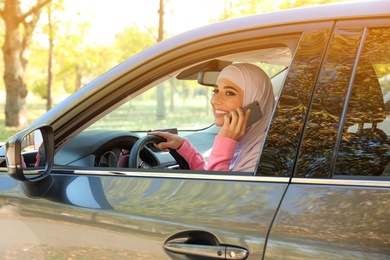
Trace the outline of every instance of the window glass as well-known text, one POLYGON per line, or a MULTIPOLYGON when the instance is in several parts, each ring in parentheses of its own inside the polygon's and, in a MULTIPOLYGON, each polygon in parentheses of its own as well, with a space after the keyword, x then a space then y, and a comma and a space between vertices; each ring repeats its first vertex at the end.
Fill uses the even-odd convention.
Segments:
POLYGON ((390 88, 390 45, 388 41, 390 30, 382 28, 378 29, 362 29, 336 30, 332 38, 330 46, 325 57, 322 70, 316 87, 305 128, 303 141, 300 148, 295 177, 312 177, 329 178, 334 175, 363 175, 367 176, 390 175, 387 169, 390 158, 390 146, 389 141, 390 127, 388 104, 390 88), (357 61, 359 65, 353 70, 357 61))
POLYGON ((390 176, 390 168, 388 165, 390 161, 390 144, 389 140, 390 132, 390 112, 389 108, 390 78, 390 43, 388 39, 390 38, 390 29, 370 29, 364 43, 364 48, 361 54, 348 104, 347 112, 344 123, 344 129, 337 157, 336 165, 334 175, 347 175, 390 176))
POLYGON ((353 69, 360 44, 363 31, 361 28, 356 30, 336 30, 332 37, 329 49, 327 51, 313 98, 307 122, 305 128, 303 141, 299 153, 297 168, 295 176, 300 177, 326 177, 331 175, 331 164, 334 153, 338 131, 340 124, 346 94, 348 90, 353 69))
POLYGON ((296 153, 304 123, 305 118, 323 54, 329 37, 329 30, 304 33, 293 61, 291 65, 276 108, 265 142, 256 175, 277 176, 291 176, 293 170, 296 153))

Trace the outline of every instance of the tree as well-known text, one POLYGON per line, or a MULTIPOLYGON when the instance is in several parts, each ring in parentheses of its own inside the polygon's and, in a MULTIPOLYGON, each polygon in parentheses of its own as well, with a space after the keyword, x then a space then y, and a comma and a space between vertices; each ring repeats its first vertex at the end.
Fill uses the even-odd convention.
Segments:
POLYGON ((279 5, 280 9, 287 9, 300 7, 316 5, 322 4, 326 4, 338 2, 344 2, 353 1, 351 0, 297 0, 293 1, 285 0, 279 5))
MULTIPOLYGON (((272 11, 275 11, 277 8, 275 1, 257 0, 242 0, 238 1, 230 0, 224 0, 223 14, 222 12, 217 19, 217 21, 220 21, 236 17, 254 14, 272 11)), ((216 20, 212 20, 211 22, 216 22, 216 20)))
POLYGON ((117 52, 114 57, 116 62, 122 62, 132 56, 153 45, 156 43, 156 38, 150 33, 152 29, 147 28, 149 33, 143 32, 139 26, 135 25, 131 27, 125 28, 120 32, 115 35, 115 41, 114 46, 110 48, 117 52))
MULTIPOLYGON (((157 120, 161 120, 165 119, 166 114, 165 111, 165 98, 164 87, 163 85, 159 85, 158 87, 157 85, 157 115, 156 113, 157 120)), ((157 42, 159 42, 163 40, 164 32, 164 4, 165 6, 164 0, 160 0, 160 6, 158 11, 159 15, 159 19, 158 36, 157 42)))
POLYGON ((53 59, 54 39, 54 31, 52 19, 52 4, 49 4, 47 9, 48 23, 49 44, 48 65, 48 71, 47 88, 47 92, 46 90, 47 96, 47 101, 46 110, 48 111, 52 108, 53 104, 52 90, 54 89, 52 88, 53 82, 53 59))
POLYGON ((5 110, 6 126, 15 127, 24 127, 28 125, 27 116, 26 104, 27 88, 24 79, 24 74, 28 62, 27 51, 31 41, 34 30, 39 19, 42 8, 53 0, 37 0, 34 6, 28 6, 27 1, 23 6, 23 10, 26 8, 26 11, 22 11, 22 4, 20 0, 1 0, 0 15, 5 23, 5 38, 3 47, 4 69, 4 80, 6 88, 6 99, 5 110))

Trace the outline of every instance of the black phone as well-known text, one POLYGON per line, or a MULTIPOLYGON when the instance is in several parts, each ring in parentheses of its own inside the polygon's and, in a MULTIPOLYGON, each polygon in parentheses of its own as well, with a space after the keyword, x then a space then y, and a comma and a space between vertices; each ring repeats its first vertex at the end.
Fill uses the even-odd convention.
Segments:
POLYGON ((245 114, 246 110, 249 109, 250 109, 251 112, 248 121, 247 126, 249 126, 258 121, 262 118, 262 113, 259 102, 257 101, 255 101, 250 104, 246 106, 242 109, 244 114, 245 114))

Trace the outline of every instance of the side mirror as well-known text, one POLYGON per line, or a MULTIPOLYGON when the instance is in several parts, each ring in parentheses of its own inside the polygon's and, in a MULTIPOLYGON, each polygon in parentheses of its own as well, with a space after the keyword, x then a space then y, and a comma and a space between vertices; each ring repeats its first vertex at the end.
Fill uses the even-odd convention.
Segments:
POLYGON ((217 79, 219 75, 220 71, 200 71, 198 74, 198 83, 202 85, 209 86, 215 86, 216 84, 217 79))
POLYGON ((45 125, 35 128, 25 130, 13 136, 6 142, 5 147, 8 174, 13 178, 25 182, 35 182, 43 179, 50 174, 53 165, 54 155, 54 136, 52 128, 50 125, 45 125))

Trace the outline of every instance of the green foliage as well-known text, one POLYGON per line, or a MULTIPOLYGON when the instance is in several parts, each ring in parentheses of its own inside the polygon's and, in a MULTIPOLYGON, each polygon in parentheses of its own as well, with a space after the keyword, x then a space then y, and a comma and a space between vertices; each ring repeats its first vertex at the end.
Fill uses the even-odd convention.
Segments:
MULTIPOLYGON (((46 110, 46 107, 45 100, 36 97, 32 95, 27 96, 28 103, 27 104, 28 112, 27 117, 28 115, 28 122, 32 122, 39 118, 46 110)), ((13 135, 22 130, 18 128, 14 127, 5 127, 5 98, 0 98, 0 143, 4 142, 13 135)), ((0 92, 0 97, 4 97, 5 96, 5 92, 1 91, 0 92)))
MULTIPOLYGON (((74 92, 84 85, 121 62, 149 47, 156 43, 155 37, 157 29, 153 27, 143 28, 135 24, 117 33, 113 42, 93 43, 87 40, 91 26, 91 24, 82 19, 81 13, 74 14, 69 20, 63 20, 64 6, 62 1, 58 2, 54 1, 51 10, 52 14, 54 46, 53 83, 53 90, 55 95, 70 94, 74 92)), ((43 98, 47 96, 45 93, 44 79, 47 79, 48 55, 48 35, 49 31, 47 23, 43 23, 36 31, 32 48, 26 78, 28 89, 38 96, 43 98)), ((224 11, 218 19, 221 20, 239 16, 276 10, 279 8, 287 8, 312 4, 316 3, 335 2, 335 0, 296 0, 295 2, 285 1, 278 6, 276 1, 252 0, 242 0, 240 1, 226 1, 224 11)), ((42 13, 43 17, 48 14, 42 13)))
MULTIPOLYGON (((69 17, 69 12, 65 17, 65 6, 66 0, 55 0, 51 6, 52 34, 54 41, 53 73, 54 77, 52 86, 55 98, 61 95, 70 94, 119 63, 156 43, 158 13, 156 9, 156 23, 154 27, 144 27, 134 24, 116 34, 114 41, 110 42, 105 41, 92 43, 87 40, 91 29, 91 23, 85 20, 85 16, 81 13, 76 13, 69 17)), ((48 41, 49 29, 47 21, 47 8, 41 13, 42 21, 35 31, 30 51, 29 62, 25 76, 25 80, 29 91, 42 98, 46 98, 46 94, 48 71, 48 41)), ((218 20, 222 20, 235 17, 295 7, 336 2, 344 2, 349 0, 301 0, 289 1, 243 0, 239 1, 227 0, 218 20)), ((201 93, 204 89, 193 88, 186 88, 187 85, 166 88, 166 97, 179 96, 181 101, 185 102, 187 96, 195 95, 193 93, 186 93, 187 89, 201 93)), ((0 42, 3 41, 4 32, 0 32, 0 42)), ((170 6, 165 10, 173 10, 175 6, 170 6)), ((155 98, 155 93, 150 93, 150 98, 155 98)), ((273 75, 274 71, 267 71, 268 75, 273 75)), ((4 24, 0 24, 0 29, 4 28, 4 24)), ((4 85, 0 83, 0 90, 4 85)), ((261 65, 266 71, 267 68, 261 65)))
POLYGON ((238 1, 230 0, 226 0, 225 5, 223 11, 216 20, 211 20, 214 22, 228 19, 236 17, 255 14, 274 11, 307 6, 322 4, 326 4, 340 2, 349 2, 355 0, 287 0, 279 1, 257 0, 242 0, 238 1))
POLYGON ((301 7, 317 5, 322 4, 327 4, 341 2, 350 2, 354 0, 299 0, 289 1, 285 0, 279 5, 280 9, 287 9, 301 7))
POLYGON ((38 78, 33 82, 29 88, 30 91, 36 96, 38 96, 43 99, 46 99, 47 95, 47 79, 46 77, 44 78, 38 78))
MULTIPOLYGON (((156 41, 150 33, 141 30, 138 26, 134 25, 134 26, 125 29, 121 32, 117 33, 115 37, 114 48, 117 53, 116 61, 121 62, 149 47, 156 43, 156 41)), ((152 27, 149 31, 154 31, 152 27)))

